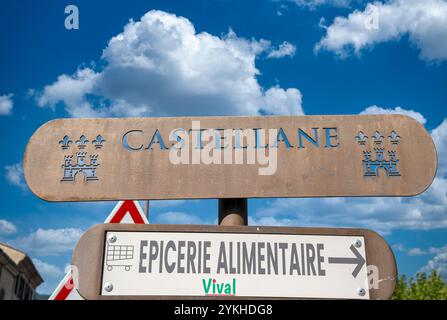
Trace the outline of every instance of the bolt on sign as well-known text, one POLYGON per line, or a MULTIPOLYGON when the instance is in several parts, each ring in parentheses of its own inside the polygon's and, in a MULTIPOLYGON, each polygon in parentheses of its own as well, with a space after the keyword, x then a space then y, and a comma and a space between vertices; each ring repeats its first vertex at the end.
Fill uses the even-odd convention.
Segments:
POLYGON ((413 196, 425 191, 434 179, 437 163, 435 147, 431 138, 422 125, 413 119, 402 115, 360 115, 352 116, 199 117, 167 118, 85 119, 61 119, 48 122, 37 130, 29 141, 24 158, 25 178, 30 188, 38 197, 50 201, 72 201, 197 198, 304 197, 339 196, 413 196))
POLYGON ((232 298, 310 298, 385 299, 390 297, 395 287, 396 267, 394 256, 383 238, 371 231, 364 229, 297 228, 279 227, 253 227, 157 225, 123 225, 101 224, 93 227, 82 236, 75 249, 72 262, 78 269, 79 278, 77 286, 80 294, 87 299, 160 299, 167 297, 175 299, 232 298))

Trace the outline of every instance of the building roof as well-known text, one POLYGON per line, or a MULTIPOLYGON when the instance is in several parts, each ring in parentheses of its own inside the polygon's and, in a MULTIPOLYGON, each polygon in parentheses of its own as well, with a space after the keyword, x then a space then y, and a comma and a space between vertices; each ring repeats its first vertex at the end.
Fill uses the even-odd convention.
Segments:
POLYGON ((27 255, 23 252, 10 246, 3 243, 0 243, 0 249, 17 265, 25 259, 27 255))
POLYGON ((0 242, 0 250, 15 264, 16 268, 20 269, 24 269, 28 275, 30 279, 35 285, 36 287, 41 284, 43 280, 36 268, 34 264, 27 254, 22 251, 12 247, 9 245, 0 242))

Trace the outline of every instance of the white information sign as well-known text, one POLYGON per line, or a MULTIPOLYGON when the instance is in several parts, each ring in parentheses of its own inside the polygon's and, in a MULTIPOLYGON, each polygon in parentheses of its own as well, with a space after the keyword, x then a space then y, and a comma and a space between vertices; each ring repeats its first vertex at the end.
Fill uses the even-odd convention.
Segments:
POLYGON ((369 299, 369 293, 364 238, 357 236, 336 236, 314 235, 223 233, 169 232, 110 232, 106 232, 106 243, 104 255, 101 295, 106 296, 211 296, 282 298, 330 298, 369 299))

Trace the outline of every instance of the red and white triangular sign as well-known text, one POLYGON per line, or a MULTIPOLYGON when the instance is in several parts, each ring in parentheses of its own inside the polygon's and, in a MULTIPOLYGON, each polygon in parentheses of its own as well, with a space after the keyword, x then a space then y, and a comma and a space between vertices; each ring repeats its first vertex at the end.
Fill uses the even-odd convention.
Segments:
MULTIPOLYGON (((147 224, 149 223, 141 207, 137 201, 125 200, 127 201, 120 201, 115 207, 112 211, 107 218, 104 223, 112 223, 135 224, 147 224)), ((84 300, 77 291, 74 287, 71 271, 68 271, 63 280, 62 280, 49 298, 49 300, 84 300)))
POLYGON ((149 223, 144 212, 138 202, 139 201, 132 201, 128 200, 126 201, 120 201, 115 207, 107 218, 104 223, 114 223, 135 224, 147 224, 149 223))

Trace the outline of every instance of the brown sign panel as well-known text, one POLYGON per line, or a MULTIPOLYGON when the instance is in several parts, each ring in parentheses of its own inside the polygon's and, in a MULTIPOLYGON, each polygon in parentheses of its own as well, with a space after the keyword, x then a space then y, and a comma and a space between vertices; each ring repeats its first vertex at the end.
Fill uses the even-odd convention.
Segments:
POLYGON ((394 290, 397 272, 394 255, 384 239, 374 232, 364 229, 298 228, 280 227, 215 226, 179 225, 126 225, 102 224, 89 229, 80 239, 75 249, 72 263, 77 271, 74 275, 75 286, 85 299, 226 299, 230 298, 245 299, 313 298, 324 299, 389 299, 394 290))
POLYGON ((37 130, 30 140, 24 158, 24 169, 26 180, 31 190, 39 197, 49 201, 76 201, 134 199, 289 197, 352 196, 412 196, 421 193, 432 183, 437 167, 436 151, 432 139, 423 126, 411 118, 399 115, 363 115, 359 116, 279 116, 255 117, 147 118, 103 119, 61 119, 48 122, 37 130))

